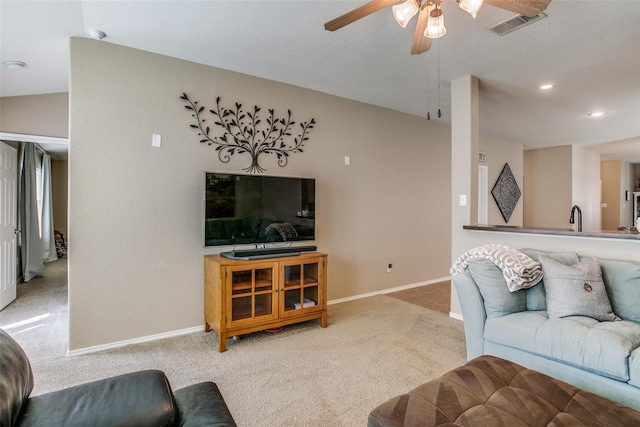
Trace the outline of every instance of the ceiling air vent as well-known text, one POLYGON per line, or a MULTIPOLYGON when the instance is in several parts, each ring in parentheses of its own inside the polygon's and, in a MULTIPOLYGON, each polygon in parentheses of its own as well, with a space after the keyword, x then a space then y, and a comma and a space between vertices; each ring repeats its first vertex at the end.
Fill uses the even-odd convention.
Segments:
POLYGON ((548 16, 543 12, 541 12, 536 15, 531 17, 523 15, 517 15, 504 21, 496 24, 488 29, 500 36, 503 36, 507 34, 523 27, 534 22, 535 22, 540 20, 548 16))

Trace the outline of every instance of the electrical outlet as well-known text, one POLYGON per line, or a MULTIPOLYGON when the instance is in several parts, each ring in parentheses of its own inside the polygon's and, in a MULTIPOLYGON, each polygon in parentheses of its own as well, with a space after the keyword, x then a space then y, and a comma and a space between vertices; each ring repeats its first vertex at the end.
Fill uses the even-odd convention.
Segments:
POLYGON ((389 263, 388 262, 386 270, 388 274, 389 273, 392 271, 392 265, 393 264, 389 263))

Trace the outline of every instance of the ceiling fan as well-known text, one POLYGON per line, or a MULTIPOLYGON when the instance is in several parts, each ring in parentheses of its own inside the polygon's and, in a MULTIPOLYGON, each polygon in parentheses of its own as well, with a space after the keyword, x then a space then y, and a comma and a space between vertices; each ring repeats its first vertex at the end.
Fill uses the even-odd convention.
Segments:
MULTIPOLYGON (((383 8, 393 5, 392 10, 394 16, 399 25, 405 27, 416 14, 418 15, 416 28, 411 49, 411 54, 422 54, 430 49, 432 39, 442 37, 446 32, 442 10, 440 6, 443 0, 406 0, 402 2, 398 0, 373 0, 339 17, 328 22, 324 26, 327 31, 335 31, 383 8)), ((474 19, 484 3, 526 16, 531 17, 545 10, 552 0, 456 0, 460 8, 471 14, 474 19)))

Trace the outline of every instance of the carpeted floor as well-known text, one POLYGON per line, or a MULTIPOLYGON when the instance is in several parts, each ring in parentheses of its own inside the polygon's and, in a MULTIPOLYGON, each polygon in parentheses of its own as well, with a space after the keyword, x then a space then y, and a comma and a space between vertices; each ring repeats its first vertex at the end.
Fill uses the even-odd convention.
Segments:
POLYGON ((317 321, 291 326, 276 334, 254 333, 229 344, 226 353, 216 352, 216 334, 202 332, 75 357, 66 356, 66 301, 61 301, 66 285, 55 281, 56 271, 65 270, 52 262, 45 271, 46 279, 36 279, 18 287, 19 298, 0 313, 0 325, 19 341, 31 359, 35 377, 35 395, 88 381, 135 370, 152 368, 164 370, 175 390, 199 381, 213 381, 218 384, 239 426, 365 426, 368 413, 378 404, 465 363, 463 324, 439 312, 384 295, 329 306, 329 327, 322 329, 317 321))

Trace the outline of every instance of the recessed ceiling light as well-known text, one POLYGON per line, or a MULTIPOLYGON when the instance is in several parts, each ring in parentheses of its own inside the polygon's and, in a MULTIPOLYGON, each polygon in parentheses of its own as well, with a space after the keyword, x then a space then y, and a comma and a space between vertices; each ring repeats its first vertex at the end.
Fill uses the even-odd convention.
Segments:
POLYGON ((100 40, 106 37, 106 34, 102 31, 98 29, 91 29, 87 30, 87 32, 90 37, 94 39, 100 40))
POLYGON ((554 85, 552 84, 544 84, 538 87, 540 88, 538 89, 543 90, 548 90, 554 87, 554 85))
POLYGON ((14 60, 8 60, 3 62, 4 66, 9 69, 19 69, 23 68, 26 64, 25 62, 14 60))
POLYGON ((587 114, 591 117, 600 117, 606 114, 606 112, 604 111, 598 111, 587 114))

